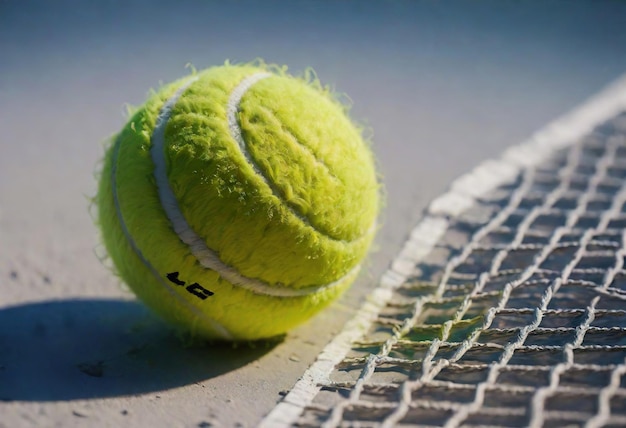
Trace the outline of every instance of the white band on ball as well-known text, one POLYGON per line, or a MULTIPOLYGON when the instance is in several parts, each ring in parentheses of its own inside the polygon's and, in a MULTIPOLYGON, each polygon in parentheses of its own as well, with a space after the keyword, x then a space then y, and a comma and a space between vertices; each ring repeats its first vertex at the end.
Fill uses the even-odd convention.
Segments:
MULTIPOLYGON (((119 136, 114 145, 112 156, 111 178, 112 194, 116 213, 122 230, 129 244, 137 256, 159 282, 167 291, 171 296, 188 309, 197 317, 204 320, 215 332, 223 338, 231 341, 233 337, 227 329, 216 321, 205 314, 195 306, 185 299, 176 291, 172 285, 165 280, 163 276, 144 256, 127 227, 122 214, 118 197, 117 188, 117 165, 119 156, 120 144, 119 136)), ((184 90, 198 78, 193 77, 180 88, 172 98, 178 99, 184 90)), ((165 105, 161 111, 165 110, 165 105)))

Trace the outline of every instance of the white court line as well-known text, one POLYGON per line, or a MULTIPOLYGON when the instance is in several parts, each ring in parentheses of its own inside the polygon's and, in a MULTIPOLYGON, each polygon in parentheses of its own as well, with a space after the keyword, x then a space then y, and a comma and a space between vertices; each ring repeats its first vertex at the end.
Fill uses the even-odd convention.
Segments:
POLYGON ((447 192, 430 203, 423 218, 412 231, 402 250, 382 277, 379 286, 371 293, 366 302, 344 328, 325 348, 285 397, 258 425, 263 428, 292 426, 320 390, 320 385, 328 383, 331 372, 350 350, 352 342, 362 337, 390 298, 393 290, 403 284, 412 273, 415 265, 429 253, 446 231, 451 219, 457 217, 473 205, 477 198, 504 184, 512 182, 523 169, 534 166, 547 159, 557 151, 575 143, 598 125, 626 109, 626 74, 575 109, 546 126, 524 142, 505 151, 499 159, 486 161, 480 164, 472 171, 455 180, 447 192))

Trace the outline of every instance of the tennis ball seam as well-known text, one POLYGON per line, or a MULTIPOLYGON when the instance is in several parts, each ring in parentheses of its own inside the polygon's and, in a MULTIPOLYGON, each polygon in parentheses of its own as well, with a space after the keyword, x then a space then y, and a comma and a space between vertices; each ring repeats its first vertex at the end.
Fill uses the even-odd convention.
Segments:
MULTIPOLYGON (((216 333, 225 339, 231 340, 233 338, 227 329, 215 320, 202 312, 201 310, 178 294, 174 288, 167 283, 153 265, 146 259, 128 230, 121 211, 117 193, 117 181, 116 176, 120 142, 119 138, 114 142, 115 146, 113 149, 111 165, 111 182, 115 211, 117 215, 121 229, 125 236, 129 244, 137 256, 169 294, 186 307, 198 318, 206 320, 216 333)), ((177 92, 174 97, 178 98, 187 87, 197 79, 193 78, 189 82, 184 85, 177 92)))
MULTIPOLYGON (((165 129, 173 108, 177 101, 189 86, 198 79, 194 76, 184 83, 162 106, 158 114, 152 136, 152 145, 150 149, 150 153, 154 166, 154 176, 161 205, 174 231, 181 241, 187 245, 196 259, 203 267, 215 271, 223 278, 234 286, 238 286, 256 294, 285 298, 306 296, 327 290, 343 283, 345 279, 354 275, 359 271, 361 266, 357 265, 341 277, 330 283, 295 289, 279 283, 270 285, 260 280, 243 276, 234 268, 224 263, 219 257, 215 250, 209 249, 205 242, 191 227, 181 211, 167 176, 166 163, 164 152, 165 138, 165 129)), ((112 171, 115 207, 126 238, 143 263, 159 278, 159 282, 170 291, 170 285, 164 282, 161 276, 142 255, 141 251, 136 245, 125 224, 116 192, 115 171, 115 162, 117 158, 115 155, 112 171)))
MULTIPOLYGON (((316 224, 319 220, 314 217, 320 213, 314 210, 320 206, 312 205, 313 209, 307 214, 308 209, 302 211, 298 201, 290 200, 289 188, 284 189, 270 178, 275 171, 268 171, 265 164, 261 163, 254 154, 254 149, 250 150, 250 143, 245 137, 246 130, 242 124, 246 117, 239 101, 243 102, 248 95, 247 89, 256 89, 253 85, 269 77, 283 78, 298 81, 298 79, 256 70, 239 77, 238 83, 234 83, 228 90, 224 89, 225 98, 216 113, 224 122, 223 130, 226 134, 224 140, 232 150, 231 155, 236 157, 232 166, 243 169, 249 177, 254 179, 255 184, 262 194, 268 194, 275 198, 273 202, 275 210, 271 214, 279 213, 292 219, 317 240, 337 247, 342 246, 351 252, 350 247, 358 247, 371 239, 378 227, 376 218, 353 233, 349 232, 350 236, 342 237, 342 233, 332 224, 316 224)), ((179 124, 185 124, 192 117, 197 121, 202 112, 193 110, 193 103, 197 101, 197 89, 194 85, 188 92, 190 98, 184 100, 181 107, 175 106, 171 119, 179 124)), ((332 169, 316 156, 313 150, 304 143, 284 124, 280 122, 279 127, 293 139, 294 143, 306 153, 310 155, 311 161, 325 169, 332 180, 344 182, 332 173, 332 169)), ((274 112, 261 106, 256 107, 264 111, 274 112)), ((210 86, 215 83, 210 80, 206 84, 210 86)), ((217 185, 225 185, 223 181, 217 185)), ((281 121, 275 116, 277 122, 281 121)), ((207 108, 208 104, 202 107, 207 108)))
MULTIPOLYGON (((256 83, 266 78, 275 77, 274 74, 266 72, 259 72, 246 77, 234 88, 229 97, 227 104, 227 119, 229 132, 231 137, 236 143, 248 164, 251 166, 255 174, 262 179, 265 184, 278 199, 283 206, 304 225, 312 229, 318 234, 326 239, 343 243, 348 245, 361 239, 367 238, 375 229, 375 223, 362 235, 350 240, 342 239, 331 235, 327 232, 319 229, 306 216, 298 211, 284 196, 283 192, 279 190, 278 186, 268 178, 254 158, 247 149, 247 143, 243 137, 241 127, 237 116, 240 109, 240 104, 243 97, 256 83)), ((315 162, 322 164, 333 178, 337 179, 326 165, 313 155, 315 162)), ((306 150, 311 151, 292 134, 295 141, 306 150)))

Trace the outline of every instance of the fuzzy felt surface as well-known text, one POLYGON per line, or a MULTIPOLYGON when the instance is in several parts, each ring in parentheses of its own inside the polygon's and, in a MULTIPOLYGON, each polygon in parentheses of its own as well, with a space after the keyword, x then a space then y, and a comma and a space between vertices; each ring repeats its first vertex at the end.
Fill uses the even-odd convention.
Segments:
POLYGON ((113 141, 106 155, 97 198, 103 240, 120 276, 142 300, 165 318, 201 337, 232 339, 254 339, 275 336, 304 321, 338 297, 353 281, 373 239, 379 206, 379 188, 372 154, 343 108, 320 84, 291 77, 275 66, 224 66, 201 71, 190 84, 186 78, 163 87, 139 109, 113 141), (175 196, 177 206, 191 228, 221 261, 244 276, 266 284, 297 289, 321 288, 303 296, 282 297, 263 295, 227 282, 217 271, 203 267, 174 230, 159 198, 150 151, 157 117, 164 103, 184 84, 189 84, 173 107, 165 128, 165 156, 168 182, 175 196), (228 130, 227 109, 231 93, 248 75, 270 71, 273 75, 259 81, 243 94, 236 115, 247 153, 243 153, 228 130))

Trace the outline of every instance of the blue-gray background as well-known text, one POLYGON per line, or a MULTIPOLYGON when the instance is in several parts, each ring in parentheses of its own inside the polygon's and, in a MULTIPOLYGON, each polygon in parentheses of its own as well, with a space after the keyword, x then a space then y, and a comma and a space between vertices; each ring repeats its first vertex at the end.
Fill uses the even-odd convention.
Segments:
POLYGON ((424 207, 457 176, 530 135, 533 131, 571 108, 626 71, 626 3, 617 1, 337 1, 233 1, 225 2, 73 1, 45 2, 0 0, 0 329, 0 409, 6 426, 105 424, 145 425, 254 424, 299 377, 324 344, 338 331, 396 253, 424 207), (373 130, 374 148, 388 192, 383 225, 369 268, 345 299, 276 345, 260 349, 217 347, 200 350, 182 349, 153 318, 132 301, 98 260, 98 236, 88 212, 89 196, 95 193, 94 171, 102 154, 101 141, 118 130, 125 121, 123 104, 141 105, 149 89, 187 73, 187 62, 199 69, 230 61, 249 61, 258 58, 287 65, 295 74, 313 66, 322 81, 349 95, 354 104, 353 115, 373 130), (142 349, 132 359, 128 349, 142 349), (60 314, 78 321, 69 325, 60 314))

